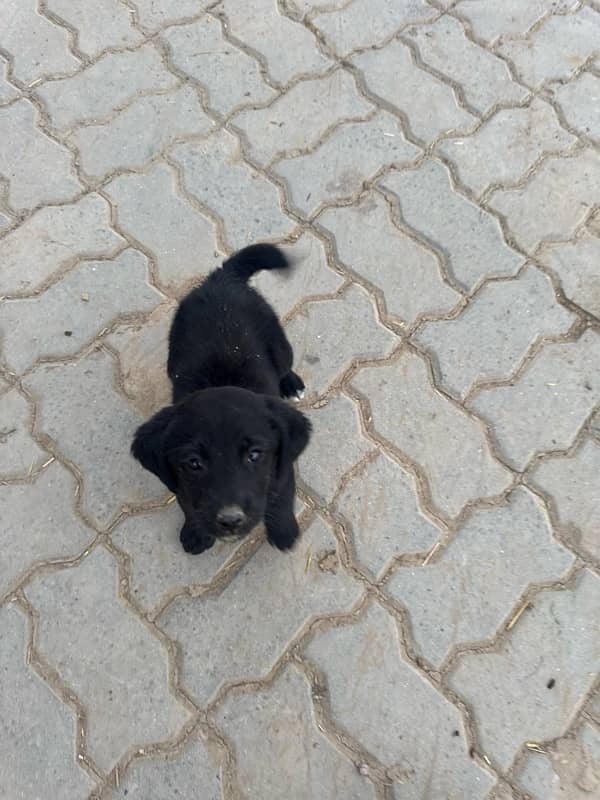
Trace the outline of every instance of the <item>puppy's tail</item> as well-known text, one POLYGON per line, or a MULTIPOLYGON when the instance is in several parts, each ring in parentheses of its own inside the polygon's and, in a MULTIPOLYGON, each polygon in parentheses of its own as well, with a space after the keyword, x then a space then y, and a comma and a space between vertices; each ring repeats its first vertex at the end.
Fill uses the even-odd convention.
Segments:
POLYGON ((268 244, 255 244, 244 248, 233 255, 223 263, 222 267, 228 274, 233 274, 245 282, 256 273, 262 270, 281 270, 290 268, 291 263, 281 250, 274 245, 268 244))

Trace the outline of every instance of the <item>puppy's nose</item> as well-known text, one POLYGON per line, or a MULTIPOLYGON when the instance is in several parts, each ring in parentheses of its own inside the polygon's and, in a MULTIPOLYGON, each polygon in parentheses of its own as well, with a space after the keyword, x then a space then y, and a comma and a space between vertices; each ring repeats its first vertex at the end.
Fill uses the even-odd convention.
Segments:
POLYGON ((218 513, 216 519, 218 524, 225 528, 233 531, 241 526, 246 520, 246 515, 239 506, 227 506, 218 513))

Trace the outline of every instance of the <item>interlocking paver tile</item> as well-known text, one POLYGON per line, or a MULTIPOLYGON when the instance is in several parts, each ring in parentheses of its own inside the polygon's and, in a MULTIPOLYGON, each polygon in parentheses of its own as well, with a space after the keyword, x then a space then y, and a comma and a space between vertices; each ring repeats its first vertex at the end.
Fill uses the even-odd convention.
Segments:
POLYGON ((518 774, 518 784, 527 791, 532 800, 562 800, 567 797, 571 800, 587 800, 600 792, 600 730, 592 724, 585 722, 574 738, 564 738, 559 740, 548 753, 528 753, 526 762, 518 774))
POLYGON ((0 695, 2 707, 2 721, 0 729, 0 792, 4 798, 17 797, 30 799, 46 797, 68 797, 72 800, 85 800, 94 786, 93 781, 77 764, 73 750, 75 741, 76 723, 74 714, 27 665, 26 652, 28 633, 25 618, 15 607, 10 605, 0 609, 0 636, 2 643, 0 654, 0 695))
POLYGON ((415 339, 435 355, 441 381, 451 393, 462 399, 477 382, 507 379, 519 366, 532 344, 542 336, 565 334, 577 319, 575 315, 556 302, 554 290, 548 277, 533 267, 527 267, 517 280, 491 282, 485 285, 465 310, 455 319, 428 322, 415 334, 415 339))
POLYGON ((233 744, 237 758, 237 777, 247 800, 293 796, 294 800, 313 800, 317 798, 343 798, 347 800, 367 800, 375 797, 374 789, 366 777, 362 777, 355 765, 332 746, 316 726, 309 684, 291 666, 273 684, 253 693, 232 695, 218 711, 217 723, 233 744))
POLYGON ((458 534, 438 560, 423 567, 401 567, 386 586, 391 594, 407 607, 410 614, 412 632, 419 649, 432 663, 439 664, 456 644, 484 640, 493 637, 509 611, 532 582, 559 580, 571 565, 574 556, 553 540, 549 520, 537 499, 525 489, 517 489, 511 495, 507 504, 500 507, 477 510, 461 528, 458 534))
POLYGON ((522 36, 539 20, 549 12, 555 13, 562 13, 572 10, 579 5, 578 0, 529 0, 525 3, 520 0, 505 0, 501 3, 490 4, 483 0, 463 0, 455 6, 455 10, 469 22, 476 36, 488 42, 495 40, 499 37, 503 39, 522 36))
POLYGON ((91 258, 110 257, 126 243, 111 227, 110 209, 105 200, 93 192, 70 205, 41 208, 23 223, 0 240, 0 261, 2 265, 0 272, 0 293, 9 295, 35 292, 57 271, 76 262, 81 258, 91 258))
POLYGON ((109 47, 115 48, 135 45, 141 43, 142 35, 133 27, 131 14, 125 5, 117 0, 97 0, 93 3, 89 3, 84 0, 48 0, 45 7, 77 30, 77 45, 80 51, 93 59, 109 47))
POLYGON ((267 299, 282 319, 306 298, 323 295, 333 295, 342 285, 344 280, 342 276, 329 267, 323 244, 312 233, 307 231, 291 246, 285 248, 292 261, 292 270, 285 274, 263 271, 254 278, 254 285, 267 299))
POLYGON ((135 0, 135 6, 140 24, 151 31, 186 20, 192 17, 199 16, 208 6, 213 4, 211 0, 135 0))
POLYGON ((600 262, 600 239, 585 230, 576 240, 547 246, 543 248, 539 256, 541 262, 550 268, 559 279, 564 293, 569 299, 596 316, 600 318, 600 272, 597 267, 600 262))
POLYGON ((258 240, 283 237, 290 234, 297 225, 282 212, 278 190, 272 183, 241 161, 238 142, 231 134, 221 131, 200 142, 179 145, 172 150, 173 159, 182 167, 185 188, 202 203, 208 205, 222 218, 228 243, 232 248, 237 249, 258 240))
POLYGON ((442 279, 436 258, 427 250, 418 244, 392 222, 387 204, 381 195, 371 192, 353 206, 328 209, 318 217, 318 224, 331 233, 334 238, 337 258, 346 266, 369 281, 383 292, 387 313, 401 322, 412 323, 420 314, 439 314, 449 312, 462 297, 442 279))
POLYGON ((76 130, 69 138, 80 151, 82 168, 90 177, 103 178, 114 170, 142 168, 148 161, 180 136, 208 134, 215 123, 204 113, 197 94, 192 87, 183 87, 170 93, 144 97, 135 101, 110 122, 82 127, 76 130))
POLYGON ((114 387, 116 369, 112 358, 103 352, 94 352, 75 362, 39 365, 26 379, 26 384, 38 400, 37 430, 58 443, 62 452, 79 467, 83 474, 82 500, 84 508, 99 525, 108 524, 124 505, 137 505, 144 502, 157 501, 165 497, 166 489, 153 475, 135 465, 129 454, 129 443, 136 428, 144 420, 132 411, 124 397, 114 387))
POLYGON ((124 393, 132 406, 142 417, 147 418, 171 402, 172 387, 166 371, 168 352, 168 334, 176 306, 175 302, 166 302, 157 307, 144 322, 135 324, 127 323, 116 327, 107 337, 107 342, 118 354, 121 383, 124 393))
POLYGON ((311 303, 287 325, 286 331, 295 351, 295 364, 306 384, 308 397, 323 394, 351 365, 354 359, 385 358, 400 341, 393 334, 378 323, 374 304, 363 288, 353 285, 344 295, 332 300, 311 303))
POLYGON ((195 734, 183 747, 164 754, 150 756, 136 759, 128 768, 125 776, 121 777, 118 788, 114 788, 105 796, 113 800, 146 800, 165 797, 198 798, 205 800, 222 800, 221 775, 222 766, 217 756, 211 753, 200 735, 195 734))
POLYGON ((591 73, 583 72, 576 80, 558 87, 556 91, 555 96, 563 111, 568 123, 580 132, 585 134, 600 145, 600 76, 591 73))
POLYGON ((81 121, 94 121, 104 118, 116 109, 126 107, 138 94, 171 89, 178 84, 177 78, 164 68, 159 53, 152 44, 147 44, 135 50, 107 54, 72 78, 49 81, 35 89, 43 100, 53 126, 61 130, 68 130, 81 121))
POLYGON ((353 57, 352 61, 360 69, 368 89, 403 113, 408 120, 411 132, 428 143, 445 133, 456 130, 469 131, 476 125, 477 118, 459 106, 452 88, 416 65, 407 45, 398 40, 392 40, 385 48, 365 51, 353 57))
POLYGON ((317 144, 323 135, 331 126, 344 120, 362 120, 374 111, 374 107, 358 94, 353 78, 348 72, 339 69, 329 76, 302 81, 291 88, 286 94, 264 109, 242 111, 234 117, 232 124, 245 135, 248 141, 250 155, 260 163, 265 164, 287 153, 312 147, 317 144))
POLYGON ((561 16, 551 16, 544 21, 543 25, 526 39, 503 42, 498 50, 513 62, 522 80, 532 87, 540 87, 544 82, 569 79, 598 49, 598 39, 600 35, 600 15, 591 8, 584 7, 576 14, 561 16))
MULTIPOLYGON (((8 74, 8 63, 4 58, 0 56, 0 106, 1 106, 14 100, 19 96, 19 91, 7 80, 8 74)), ((0 39, 0 47, 2 43, 0 39)))
POLYGON ((58 671, 61 678, 85 706, 88 714, 87 746, 90 753, 101 768, 108 770, 129 747, 166 739, 175 735, 188 719, 188 714, 168 690, 166 652, 143 624, 117 598, 119 579, 117 563, 107 551, 98 547, 76 568, 51 572, 27 585, 26 596, 40 615, 35 644, 41 655, 58 671))
POLYGON ((600 559, 600 442, 590 439, 585 441, 571 457, 555 458, 548 458, 541 462, 531 474, 531 481, 550 495, 561 526, 568 530, 574 529, 574 537, 596 558, 600 559))
POLYGON ((471 407, 493 426, 493 432, 505 459, 517 469, 522 470, 533 456, 538 452, 566 449, 572 444, 578 431, 600 400, 600 334, 590 329, 576 342, 547 344, 520 378, 512 385, 489 388, 477 393, 470 403, 471 407))
MULTIPOLYGON (((32 412, 25 398, 14 388, 3 393, 0 399, 0 477, 25 477, 47 460, 50 456, 38 446, 31 437, 30 430, 32 412)), ((0 389, 4 388, 0 382, 0 389)))
POLYGON ((306 215, 311 215, 323 204, 350 200, 360 191, 367 180, 373 177, 380 169, 394 165, 398 166, 414 161, 421 151, 405 140, 398 120, 386 112, 381 112, 369 121, 343 124, 328 139, 312 153, 278 161, 271 170, 285 179, 292 206, 306 215))
POLYGON ((179 599, 159 617, 159 623, 169 636, 179 642, 183 656, 181 683, 202 705, 226 682, 258 678, 268 673, 285 648, 306 622, 315 616, 346 611, 358 600, 361 590, 360 585, 344 574, 340 568, 334 571, 322 569, 318 561, 336 549, 336 542, 329 528, 318 519, 303 534, 294 551, 283 556, 265 544, 243 568, 232 582, 217 595, 179 599), (216 620, 227 620, 227 625, 214 624, 216 620), (290 602, 290 587, 293 587, 294 601, 290 602))
POLYGON ((397 362, 389 366, 361 369, 351 382, 369 401, 375 430, 391 442, 422 469, 428 483, 434 505, 449 517, 456 517, 465 505, 481 497, 496 496, 509 487, 510 475, 493 457, 482 428, 473 420, 433 389, 426 363, 413 353, 405 351, 397 362))
POLYGON ((0 598, 13 589, 18 581, 29 568, 45 560, 74 558, 93 540, 95 534, 75 515, 75 480, 62 466, 55 462, 46 467, 32 482, 9 485, 0 485, 0 539, 3 556, 0 566, 0 598))
POLYGON ((493 193, 488 204, 505 216, 510 230, 520 245, 527 250, 533 250, 541 241, 569 239, 579 224, 583 222, 598 197, 597 187, 600 180, 600 154, 592 150, 586 150, 573 157, 563 159, 557 156, 548 158, 522 188, 498 190, 493 193))
POLYGON ((443 16, 431 25, 417 26, 407 31, 406 35, 416 44, 422 60, 428 65, 459 84, 468 103, 477 111, 483 114, 499 103, 518 103, 527 96, 527 91, 512 80, 509 70, 504 62, 468 39, 462 26, 459 21, 449 16, 443 16))
POLYGON ((440 529, 425 517, 418 505, 414 478, 404 469, 381 452, 375 460, 370 461, 358 472, 353 475, 336 502, 337 508, 350 524, 352 543, 358 560, 377 577, 395 556, 429 551, 441 534, 440 529), (395 491, 388 491, 392 485, 395 491))
POLYGON ((382 185, 395 194, 399 201, 401 218, 412 228, 426 237, 447 258, 449 267, 456 280, 467 289, 472 289, 485 277, 516 274, 524 259, 505 244, 499 224, 496 220, 453 189, 449 173, 446 167, 434 160, 427 160, 416 169, 390 173, 383 178, 382 185))
POLYGON ((361 460, 373 448, 361 435, 357 408, 351 400, 344 396, 334 396, 324 407, 306 412, 314 428, 312 456, 305 451, 299 462, 299 473, 303 480, 321 497, 328 502, 332 500, 342 475, 361 460), (327 443, 330 436, 337 442, 336 448, 332 448, 327 443), (323 434, 327 433, 327 439, 323 434))
POLYGON ((20 211, 33 208, 43 203, 57 203, 73 200, 83 189, 71 169, 72 157, 67 149, 45 135, 38 126, 38 111, 29 101, 24 99, 0 109, 0 139, 3 143, 0 153, 0 176, 9 180, 8 201, 15 210, 20 211))
POLYGON ((236 548, 232 543, 218 542, 200 558, 184 553, 178 535, 185 518, 177 505, 173 504, 168 511, 161 511, 128 517, 112 531, 111 538, 115 545, 128 554, 131 560, 131 597, 148 612, 152 612, 171 592, 192 585, 207 584, 234 553, 236 548))
POLYGON ((357 624, 331 630, 316 636, 306 649, 306 653, 325 673, 332 717, 391 770, 399 783, 393 797, 414 800, 424 797, 467 797, 471 800, 483 800, 493 783, 493 778, 469 759, 462 720, 458 711, 416 670, 401 659, 396 622, 378 606, 372 606, 357 624))
POLYGON ((144 247, 150 250, 156 261, 158 276, 161 284, 176 293, 192 280, 199 280, 201 276, 221 263, 222 258, 218 250, 214 223, 191 206, 177 191, 175 174, 166 164, 158 163, 145 174, 123 174, 112 181, 103 189, 115 204, 117 223, 121 230, 134 237, 144 247))
POLYGON ((276 92, 263 81, 258 62, 246 53, 222 37, 220 22, 212 17, 207 16, 187 26, 174 27, 164 32, 163 36, 170 46, 172 61, 176 67, 199 81, 207 89, 209 106, 222 115, 228 114, 242 104, 262 104, 276 97, 276 92))
POLYGON ((322 13, 313 17, 313 23, 323 36, 328 45, 339 55, 346 55, 355 49, 368 47, 388 38, 399 29, 411 24, 421 23, 435 18, 439 12, 423 0, 354 0, 336 13, 322 13))
POLYGON ((8 301, 0 305, 0 335, 2 339, 2 352, 9 367, 18 373, 25 371, 39 358, 60 357, 74 354, 118 315, 149 311, 162 300, 161 294, 148 284, 148 261, 139 251, 128 249, 113 260, 89 261, 80 264, 42 294, 33 298, 8 301), (119 305, 115 308, 115 291, 120 299, 119 305), (45 320, 44 327, 39 326, 39 319, 45 320))
POLYGON ((581 701, 592 685, 598 666, 598 644, 600 612, 600 578, 586 570, 569 590, 543 591, 533 602, 533 607, 521 616, 518 623, 494 651, 466 653, 462 655, 449 683, 469 704, 473 711, 476 728, 484 751, 504 769, 508 768, 519 747, 527 741, 542 741, 562 735, 581 701))
POLYGON ((555 113, 551 106, 536 97, 528 107, 500 110, 471 137, 447 140, 438 145, 438 150, 456 164, 459 179, 479 197, 492 184, 518 182, 542 154, 561 151, 576 142, 576 138, 561 128, 555 113))
POLYGON ((69 50, 69 40, 67 30, 52 23, 39 13, 37 0, 5 0, 2 11, 4 23, 0 29, 0 46, 11 54, 14 77, 24 84, 29 84, 43 76, 59 73, 74 73, 80 66, 80 62, 69 50))
POLYGON ((317 49, 315 39, 308 29, 280 13, 278 0, 224 0, 217 8, 217 13, 222 13, 232 34, 243 43, 251 47, 264 57, 271 79, 285 85, 294 78, 309 73, 318 73, 331 65, 331 61, 317 49))

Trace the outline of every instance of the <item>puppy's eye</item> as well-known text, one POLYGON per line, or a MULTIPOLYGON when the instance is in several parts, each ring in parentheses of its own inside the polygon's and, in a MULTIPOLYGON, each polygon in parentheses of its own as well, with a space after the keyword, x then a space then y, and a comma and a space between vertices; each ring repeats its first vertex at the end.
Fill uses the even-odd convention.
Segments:
POLYGON ((192 456, 186 460, 183 464, 189 469, 195 471, 201 470, 205 469, 205 465, 197 456, 192 456))
POLYGON ((248 451, 247 457, 247 461, 250 463, 257 463, 262 458, 263 452, 257 448, 253 448, 248 451))

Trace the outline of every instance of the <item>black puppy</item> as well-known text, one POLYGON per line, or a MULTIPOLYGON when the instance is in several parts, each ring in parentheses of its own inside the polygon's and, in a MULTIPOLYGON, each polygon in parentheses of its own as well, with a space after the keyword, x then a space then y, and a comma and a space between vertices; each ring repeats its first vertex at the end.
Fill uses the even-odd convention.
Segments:
POLYGON ((304 415, 278 398, 300 396, 305 384, 292 370, 293 351, 271 306, 246 282, 256 271, 288 268, 289 264, 282 252, 272 245, 258 244, 241 250, 208 276, 204 283, 186 296, 179 306, 170 331, 168 371, 173 387, 173 405, 163 409, 136 431, 131 454, 175 493, 187 519, 179 536, 185 552, 197 554, 211 547, 218 536, 243 535, 263 520, 269 541, 283 551, 292 547, 300 532, 294 514, 295 485, 293 463, 308 444, 311 425, 304 415))

